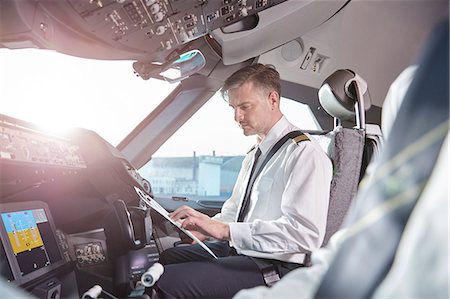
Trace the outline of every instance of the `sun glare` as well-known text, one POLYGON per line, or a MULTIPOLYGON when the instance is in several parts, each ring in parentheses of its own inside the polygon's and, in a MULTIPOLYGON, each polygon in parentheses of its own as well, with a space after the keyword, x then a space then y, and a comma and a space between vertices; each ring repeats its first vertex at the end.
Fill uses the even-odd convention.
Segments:
POLYGON ((115 146, 166 97, 176 86, 163 81, 151 79, 147 81, 137 77, 133 72, 132 61, 109 61, 86 59, 61 54, 53 51, 32 49, 16 50, 0 49, 0 113, 31 122, 51 133, 63 133, 69 129, 76 127, 80 127, 93 130, 115 146))

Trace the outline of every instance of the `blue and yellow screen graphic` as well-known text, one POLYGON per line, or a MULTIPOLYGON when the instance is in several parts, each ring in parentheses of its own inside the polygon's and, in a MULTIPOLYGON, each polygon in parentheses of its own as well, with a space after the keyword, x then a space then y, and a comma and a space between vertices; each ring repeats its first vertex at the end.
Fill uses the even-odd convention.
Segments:
POLYGON ((5 213, 1 214, 2 219, 8 235, 14 254, 16 255, 21 252, 28 251, 38 247, 43 246, 43 241, 37 226, 36 220, 31 210, 23 210, 25 211, 5 213))

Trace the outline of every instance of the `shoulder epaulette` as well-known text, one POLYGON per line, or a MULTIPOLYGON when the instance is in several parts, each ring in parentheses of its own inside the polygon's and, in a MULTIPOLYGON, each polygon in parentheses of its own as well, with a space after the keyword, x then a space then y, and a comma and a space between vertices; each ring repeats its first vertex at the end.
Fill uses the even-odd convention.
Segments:
POLYGON ((303 141, 307 141, 311 140, 304 134, 302 134, 293 138, 292 139, 293 142, 297 144, 298 144, 303 141))

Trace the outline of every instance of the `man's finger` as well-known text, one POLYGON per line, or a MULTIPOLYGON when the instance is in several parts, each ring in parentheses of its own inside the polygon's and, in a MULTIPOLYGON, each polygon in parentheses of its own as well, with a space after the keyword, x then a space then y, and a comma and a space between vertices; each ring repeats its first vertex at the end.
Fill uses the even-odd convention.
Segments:
POLYGON ((180 219, 185 218, 188 216, 188 212, 191 208, 187 206, 181 206, 171 213, 169 213, 169 217, 173 219, 173 220, 177 220, 180 219))

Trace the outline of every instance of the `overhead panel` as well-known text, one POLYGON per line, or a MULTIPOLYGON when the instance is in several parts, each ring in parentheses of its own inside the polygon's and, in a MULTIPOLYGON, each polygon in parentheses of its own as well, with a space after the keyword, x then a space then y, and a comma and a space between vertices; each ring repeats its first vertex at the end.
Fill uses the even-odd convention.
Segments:
POLYGON ((192 40, 199 38, 216 29, 236 22, 285 1, 286 0, 226 0, 216 1, 194 0, 82 0, 59 1, 18 1, 5 3, 5 9, 17 11, 19 15, 24 16, 22 21, 31 31, 18 34, 9 34, 13 32, 12 21, 10 30, 7 22, 2 23, 3 28, 0 34, 0 46, 7 47, 12 47, 14 38, 23 40, 26 35, 39 47, 54 49, 68 54, 90 58, 107 59, 137 59, 149 61, 164 61, 168 55, 176 49, 181 48, 192 40), (54 33, 43 38, 41 34, 50 27, 54 33), (92 39, 89 43, 81 43, 83 39, 92 39), (108 52, 118 50, 114 56, 108 52), (29 16, 35 16, 36 20, 30 20, 29 16), (40 26, 31 26, 32 22, 40 26), (37 15, 34 11, 41 11, 37 15))

